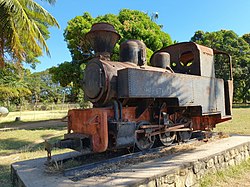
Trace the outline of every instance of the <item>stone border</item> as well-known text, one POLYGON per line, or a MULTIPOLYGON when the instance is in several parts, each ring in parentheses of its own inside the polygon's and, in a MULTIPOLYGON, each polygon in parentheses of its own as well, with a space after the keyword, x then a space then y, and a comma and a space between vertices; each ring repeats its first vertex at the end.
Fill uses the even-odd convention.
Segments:
POLYGON ((174 172, 167 174, 163 176, 159 176, 152 180, 150 180, 144 184, 137 185, 140 187, 157 187, 161 186, 168 187, 192 187, 199 186, 199 182, 206 174, 211 173, 216 173, 217 171, 221 171, 231 166, 237 165, 241 163, 242 161, 246 161, 250 156, 250 142, 235 147, 230 149, 229 149, 218 154, 208 156, 207 158, 199 159, 196 161, 182 166, 174 172))
MULTIPOLYGON (((94 176, 77 181, 73 181, 69 178, 66 177, 61 174, 56 175, 52 175, 44 173, 44 163, 47 158, 42 158, 18 162, 12 164, 12 180, 16 182, 16 186, 38 187, 40 186, 61 187, 76 186, 74 187, 91 186, 105 187, 114 186, 122 186, 157 187, 161 186, 168 187, 184 187, 182 186, 191 187, 198 186, 201 178, 208 173, 214 173, 230 166, 236 165, 249 158, 250 152, 250 136, 233 135, 233 136, 206 143, 186 151, 174 153, 168 156, 140 163, 120 169, 119 171, 101 176, 94 176)), ((59 157, 55 156, 56 160, 62 160, 59 157)), ((64 157, 67 155, 65 154, 59 155, 64 157)))

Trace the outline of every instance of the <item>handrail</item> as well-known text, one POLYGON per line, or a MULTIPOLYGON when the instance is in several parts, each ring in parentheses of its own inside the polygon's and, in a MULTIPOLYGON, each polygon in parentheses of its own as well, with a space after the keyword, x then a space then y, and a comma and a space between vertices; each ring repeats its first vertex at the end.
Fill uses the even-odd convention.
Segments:
POLYGON ((214 53, 215 54, 219 54, 226 55, 228 57, 229 61, 230 71, 230 75, 229 79, 232 80, 233 80, 232 65, 232 60, 231 56, 227 53, 226 52, 215 49, 213 49, 214 53))

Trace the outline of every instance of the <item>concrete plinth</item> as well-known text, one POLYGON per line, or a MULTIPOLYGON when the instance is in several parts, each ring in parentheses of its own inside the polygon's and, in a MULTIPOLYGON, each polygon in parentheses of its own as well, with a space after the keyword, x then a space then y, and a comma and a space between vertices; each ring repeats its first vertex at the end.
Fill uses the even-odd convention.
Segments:
POLYGON ((222 139, 207 143, 195 148, 193 148, 184 152, 173 153, 172 155, 126 167, 114 173, 107 174, 104 176, 98 176, 86 178, 75 182, 61 174, 53 175, 46 174, 44 171, 46 158, 37 159, 20 162, 12 164, 12 173, 13 181, 15 181, 16 185, 21 186, 34 187, 32 186, 40 187, 44 186, 49 187, 61 186, 59 187, 78 186, 142 186, 191 186, 196 185, 203 175, 209 172, 214 172, 232 165, 239 164, 240 162, 249 158, 250 148, 250 136, 230 136, 232 137, 222 139))

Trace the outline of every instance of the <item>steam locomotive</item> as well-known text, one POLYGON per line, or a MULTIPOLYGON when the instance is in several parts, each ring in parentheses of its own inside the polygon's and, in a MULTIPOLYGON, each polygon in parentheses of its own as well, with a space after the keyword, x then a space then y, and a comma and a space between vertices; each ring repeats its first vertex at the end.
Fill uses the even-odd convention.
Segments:
POLYGON ((231 56, 224 52, 216 50, 191 42, 186 42, 174 44, 155 52, 150 59, 150 67, 146 61, 146 46, 142 41, 136 40, 130 40, 123 42, 120 46, 120 62, 110 60, 111 54, 115 45, 120 38, 120 36, 111 24, 105 23, 95 23, 86 36, 95 53, 95 57, 88 62, 84 74, 83 87, 86 99, 93 103, 93 108, 85 109, 77 109, 69 110, 68 115, 68 121, 67 134, 64 135, 64 139, 56 143, 56 147, 65 148, 70 148, 78 151, 89 150, 92 152, 103 152, 107 150, 112 150, 137 146, 138 150, 146 150, 152 148, 156 141, 166 146, 171 145, 176 139, 186 142, 191 136, 192 132, 198 130, 207 131, 213 129, 216 124, 232 119, 232 104, 233 88, 231 56), (228 59, 230 72, 229 80, 225 80, 215 77, 214 57, 219 54, 228 59))

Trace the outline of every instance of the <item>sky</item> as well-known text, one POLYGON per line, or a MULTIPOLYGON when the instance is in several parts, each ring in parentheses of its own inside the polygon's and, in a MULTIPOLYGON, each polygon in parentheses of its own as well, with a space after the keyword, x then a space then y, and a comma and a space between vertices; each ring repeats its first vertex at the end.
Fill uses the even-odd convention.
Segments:
MULTIPOLYGON (((56 28, 50 28, 50 39, 46 40, 50 51, 51 57, 45 56, 38 58, 42 62, 36 66, 36 70, 32 70, 32 72, 37 72, 45 70, 53 66, 57 66, 65 61, 71 61, 70 53, 64 40, 63 34, 64 30, 67 26, 67 22, 77 16, 81 15, 85 12, 89 12, 94 17, 110 13, 117 15, 121 9, 126 8, 133 10, 139 10, 151 15, 157 12, 160 17, 156 20, 157 24, 163 25, 163 31, 169 34, 174 42, 174 40, 180 42, 189 41, 197 30, 202 30, 208 32, 217 31, 223 29, 228 30, 232 30, 240 36, 247 33, 250 33, 250 0, 183 0, 106 0, 59 0, 52 6, 43 1, 35 0, 56 18, 60 25, 60 29, 56 28)), ((25 65, 26 68, 30 66, 25 65)))

